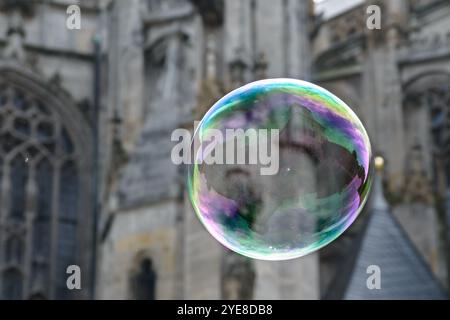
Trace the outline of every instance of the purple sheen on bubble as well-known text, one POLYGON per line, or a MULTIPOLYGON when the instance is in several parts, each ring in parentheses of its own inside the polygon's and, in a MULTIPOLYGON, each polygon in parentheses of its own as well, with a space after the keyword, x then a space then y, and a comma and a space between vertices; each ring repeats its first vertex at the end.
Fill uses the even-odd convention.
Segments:
POLYGON ((196 162, 189 167, 187 177, 189 197, 196 214, 209 233, 222 244, 233 251, 252 258, 266 260, 283 260, 297 258, 313 252, 330 243, 345 231, 357 217, 366 202, 372 181, 371 152, 369 138, 361 122, 352 110, 340 99, 328 91, 316 85, 303 81, 291 79, 269 79, 251 83, 233 91, 215 103, 203 118, 194 134, 192 150, 196 162), (226 136, 227 129, 254 130, 259 134, 277 132, 279 138, 274 146, 273 141, 264 158, 272 164, 278 161, 277 171, 262 175, 262 169, 269 166, 261 160, 261 140, 244 137, 232 139, 226 136), (227 149, 232 142, 230 150, 236 153, 243 152, 247 161, 251 155, 258 158, 257 163, 230 163, 227 149), (211 128, 222 134, 223 138, 211 141, 211 128), (205 162, 218 154, 222 154, 223 161, 205 162), (216 148, 222 148, 222 153, 215 153, 216 148))

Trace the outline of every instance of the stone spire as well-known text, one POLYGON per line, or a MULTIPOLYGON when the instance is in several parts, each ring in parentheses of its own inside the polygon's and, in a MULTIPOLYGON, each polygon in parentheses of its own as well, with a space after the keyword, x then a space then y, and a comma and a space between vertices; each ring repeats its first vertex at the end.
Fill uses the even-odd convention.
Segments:
POLYGON ((259 53, 261 54, 257 55, 256 60, 254 64, 253 69, 255 80, 258 80, 267 78, 267 72, 268 62, 264 53, 259 53))
POLYGON ((219 83, 217 75, 217 52, 216 43, 213 37, 209 36, 207 40, 205 56, 206 70, 205 79, 202 83, 199 93, 198 98, 198 105, 194 112, 195 120, 200 120, 203 116, 216 101, 221 98, 224 93, 219 83))
POLYGON ((230 82, 229 84, 230 90, 237 88, 245 83, 245 77, 246 71, 248 67, 243 56, 243 49, 240 47, 235 50, 235 55, 233 60, 229 62, 228 66, 229 72, 230 82))

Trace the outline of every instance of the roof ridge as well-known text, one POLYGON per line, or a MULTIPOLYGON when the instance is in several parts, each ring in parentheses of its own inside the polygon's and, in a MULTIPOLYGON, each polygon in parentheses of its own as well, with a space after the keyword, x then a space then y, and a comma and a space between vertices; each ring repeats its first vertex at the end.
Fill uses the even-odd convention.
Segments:
POLYGON ((448 294, 431 270, 427 263, 397 219, 392 213, 389 206, 384 198, 380 175, 376 174, 374 187, 368 221, 362 232, 362 238, 352 268, 351 274, 343 294, 343 299, 363 298, 372 299, 394 297, 403 298, 407 296, 414 299, 427 298, 447 298, 448 294), (366 292, 366 288, 357 280, 358 276, 362 282, 367 276, 365 269, 378 254, 379 266, 387 269, 384 273, 384 277, 391 277, 392 281, 388 282, 387 291, 371 290, 366 292), (394 287, 393 281, 397 281, 401 284, 409 283, 420 287, 418 292, 394 287), (408 277, 413 277, 417 282, 410 282, 408 277), (377 241, 368 241, 369 237, 377 241), (393 252, 382 253, 389 250, 393 252), (401 268, 405 269, 402 274, 401 268), (368 250, 373 252, 367 254, 368 250))

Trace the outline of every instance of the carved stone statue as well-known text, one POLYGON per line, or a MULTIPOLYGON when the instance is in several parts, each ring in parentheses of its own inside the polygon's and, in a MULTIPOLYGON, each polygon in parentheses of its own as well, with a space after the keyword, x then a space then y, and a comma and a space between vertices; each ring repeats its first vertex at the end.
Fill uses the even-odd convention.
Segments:
POLYGON ((25 62, 25 54, 24 50, 23 45, 25 34, 23 27, 23 18, 22 13, 18 10, 13 10, 9 18, 8 26, 7 39, 7 43, 2 56, 6 59, 15 59, 21 62, 25 62))

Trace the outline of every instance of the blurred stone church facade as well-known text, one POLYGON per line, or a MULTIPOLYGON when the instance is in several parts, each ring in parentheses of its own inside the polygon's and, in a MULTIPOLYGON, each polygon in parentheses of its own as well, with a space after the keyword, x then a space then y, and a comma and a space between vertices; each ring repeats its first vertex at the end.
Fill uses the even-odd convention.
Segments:
POLYGON ((184 168, 171 163, 170 153, 174 143, 170 139, 173 130, 181 127, 190 128, 219 97, 242 84, 262 78, 289 77, 308 80, 324 86, 345 101, 357 113, 369 132, 374 153, 385 158, 386 166, 383 176, 385 194, 397 219, 434 275, 445 287, 447 282, 447 253, 450 173, 450 4, 444 0, 341 1, 346 7, 333 0, 319 2, 292 0, 194 0, 14 1, 2 0, 0 7, 0 298, 7 298, 196 299, 301 299, 340 298, 352 269, 348 261, 357 251, 357 239, 364 228, 367 212, 339 239, 319 252, 294 261, 270 262, 249 260, 228 251, 213 240, 195 217, 184 186, 184 168), (82 291, 65 290, 65 267, 77 263, 82 269, 82 291), (381 30, 366 29, 366 7, 372 3, 381 7, 381 30), (67 7, 77 3, 81 9, 81 30, 66 29, 67 7), (92 41, 95 37, 100 44, 97 61, 92 41), (94 110, 96 96, 100 100, 98 119, 94 110), (92 183, 93 169, 98 172, 98 183, 92 183), (95 81, 98 69, 100 73, 99 87, 95 81), (92 215, 98 211, 98 224, 92 215), (93 201, 97 193, 99 206, 93 201))

